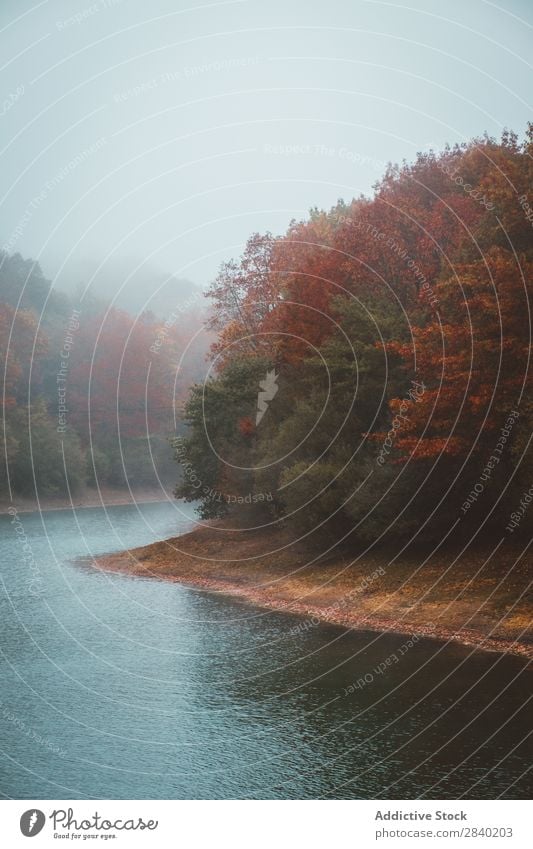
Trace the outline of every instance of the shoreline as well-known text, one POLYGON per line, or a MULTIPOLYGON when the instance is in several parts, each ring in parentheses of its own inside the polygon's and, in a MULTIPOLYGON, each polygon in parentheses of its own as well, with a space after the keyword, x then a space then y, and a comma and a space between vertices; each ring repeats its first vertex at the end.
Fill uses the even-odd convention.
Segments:
POLYGON ((373 554, 360 561, 350 562, 344 553, 320 562, 309 562, 309 551, 298 545, 293 546, 286 530, 266 531, 235 531, 218 522, 201 526, 186 534, 146 546, 102 556, 93 561, 91 569, 143 578, 177 582, 194 589, 226 595, 261 608, 292 614, 304 620, 291 630, 296 634, 325 623, 354 630, 395 633, 459 643, 484 650, 511 654, 533 660, 533 636, 531 632, 531 602, 526 593, 528 585, 527 563, 521 563, 509 580, 502 580, 506 570, 502 566, 482 567, 486 554, 479 552, 444 571, 441 563, 426 563, 422 570, 417 560, 409 559, 388 566, 385 554, 373 554))
POLYGON ((41 499, 39 504, 33 499, 15 498, 11 501, 0 501, 0 515, 7 515, 10 508, 14 508, 17 513, 34 513, 95 508, 107 508, 117 506, 124 506, 149 503, 162 503, 175 500, 171 493, 165 495, 163 490, 146 490, 131 494, 126 490, 101 489, 99 494, 97 490, 83 493, 71 501, 67 498, 54 499, 48 496, 41 499))

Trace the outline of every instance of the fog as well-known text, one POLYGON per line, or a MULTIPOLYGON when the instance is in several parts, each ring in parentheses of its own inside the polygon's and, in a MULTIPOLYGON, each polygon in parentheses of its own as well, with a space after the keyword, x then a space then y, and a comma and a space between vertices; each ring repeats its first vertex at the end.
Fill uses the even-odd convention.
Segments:
POLYGON ((165 310, 177 298, 189 297, 192 286, 206 287, 222 261, 238 254, 251 231, 283 232, 291 218, 302 218, 311 206, 330 207, 336 200, 370 192, 388 163, 413 158, 421 146, 441 148, 483 133, 499 136, 506 125, 522 133, 530 114, 526 70, 533 9, 529 3, 509 0, 502 9, 484 2, 417 2, 408 8, 398 3, 334 0, 327 2, 237 0, 177 5, 173 0, 119 0, 26 2, 3 0, 0 9, 2 80, 0 111, 1 168, 0 247, 37 259, 56 287, 72 289, 80 284, 134 308, 165 310))

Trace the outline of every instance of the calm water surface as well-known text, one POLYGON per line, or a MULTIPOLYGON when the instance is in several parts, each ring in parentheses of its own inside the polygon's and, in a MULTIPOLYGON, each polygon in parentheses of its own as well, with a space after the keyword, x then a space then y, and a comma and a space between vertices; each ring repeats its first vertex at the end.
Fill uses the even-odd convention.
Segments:
POLYGON ((530 699, 533 693, 533 676, 523 660, 424 640, 405 650, 407 637, 349 632, 323 625, 296 632, 299 618, 263 611, 229 599, 167 583, 99 573, 73 559, 143 544, 186 530, 194 517, 191 506, 169 503, 20 515, 17 527, 8 516, 0 517, 0 791, 4 797, 25 798, 424 798, 527 798, 531 792, 530 699), (378 665, 396 656, 385 675, 371 675, 378 665), (356 689, 349 685, 366 675, 370 683, 356 689))

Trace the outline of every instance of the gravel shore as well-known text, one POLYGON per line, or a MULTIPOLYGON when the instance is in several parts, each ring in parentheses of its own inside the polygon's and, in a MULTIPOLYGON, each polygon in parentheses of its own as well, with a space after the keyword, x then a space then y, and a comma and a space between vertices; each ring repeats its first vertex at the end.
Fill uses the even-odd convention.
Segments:
POLYGON ((293 543, 286 529, 233 530, 223 523, 199 526, 191 532, 165 541, 103 557, 92 563, 93 568, 145 578, 175 581, 203 590, 227 594, 257 605, 303 616, 302 628, 312 627, 322 621, 362 630, 387 631, 455 641, 487 650, 517 654, 533 660, 532 603, 528 562, 519 558, 519 551, 507 548, 491 558, 490 551, 469 552, 454 562, 454 555, 440 553, 422 564, 424 558, 411 556, 391 561, 384 552, 359 555, 334 554, 327 559, 313 559, 310 548, 293 543))

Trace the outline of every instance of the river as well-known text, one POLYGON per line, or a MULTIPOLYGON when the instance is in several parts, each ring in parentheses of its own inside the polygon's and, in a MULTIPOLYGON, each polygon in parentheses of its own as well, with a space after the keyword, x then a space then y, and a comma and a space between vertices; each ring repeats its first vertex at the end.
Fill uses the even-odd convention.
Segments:
POLYGON ((66 799, 77 798, 152 799, 300 798, 528 798, 531 792, 530 704, 533 676, 523 659, 428 640, 410 641, 408 636, 351 632, 325 624, 297 629, 299 618, 251 607, 239 601, 170 583, 97 572, 89 564, 92 555, 149 543, 188 530, 193 520, 192 506, 176 503, 53 511, 0 517, 1 584, 0 589, 0 791, 4 798, 66 799))

